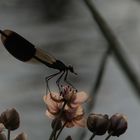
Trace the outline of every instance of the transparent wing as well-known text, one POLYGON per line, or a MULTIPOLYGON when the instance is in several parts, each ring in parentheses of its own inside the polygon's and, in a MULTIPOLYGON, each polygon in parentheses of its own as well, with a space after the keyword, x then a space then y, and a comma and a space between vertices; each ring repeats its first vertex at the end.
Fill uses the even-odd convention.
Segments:
POLYGON ((48 53, 43 50, 39 49, 40 48, 36 48, 36 51, 35 56, 44 61, 50 64, 52 64, 56 62, 56 61, 55 57, 54 57, 48 53))

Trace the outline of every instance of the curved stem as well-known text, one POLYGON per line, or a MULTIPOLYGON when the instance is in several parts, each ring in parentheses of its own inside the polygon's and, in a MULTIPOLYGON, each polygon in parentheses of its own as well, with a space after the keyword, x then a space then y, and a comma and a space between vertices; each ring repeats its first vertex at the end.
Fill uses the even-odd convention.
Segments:
POLYGON ((65 122, 59 131, 55 139, 56 140, 57 140, 62 131, 67 123, 68 122, 65 122))
POLYGON ((93 139, 96 135, 96 133, 93 133, 89 140, 93 140, 93 139))

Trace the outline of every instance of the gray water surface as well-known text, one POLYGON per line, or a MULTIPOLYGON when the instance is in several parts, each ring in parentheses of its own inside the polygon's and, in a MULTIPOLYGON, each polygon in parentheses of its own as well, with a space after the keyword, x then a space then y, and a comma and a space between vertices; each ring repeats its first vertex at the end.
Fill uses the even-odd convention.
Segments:
MULTIPOLYGON (((98 68, 101 58, 107 47, 107 43, 101 34, 95 22, 92 18, 83 1, 77 0, 71 0, 66 6, 68 7, 60 14, 61 20, 51 21, 48 17, 45 0, 30 0, 26 1, 20 0, 0 0, 0 29, 10 29, 15 31, 23 36, 38 47, 43 49, 50 53, 67 64, 72 64, 75 68, 75 70, 78 74, 78 76, 70 75, 70 80, 79 90, 83 90, 89 93, 93 86, 98 70, 98 68)), ((24 130, 28 135, 28 139, 33 140, 42 139, 47 139, 51 133, 50 120, 45 115, 45 105, 42 98, 45 93, 45 84, 44 80, 45 76, 57 72, 42 65, 38 65, 20 62, 14 58, 6 51, 1 42, 0 43, 0 112, 10 107, 15 107, 20 112, 21 118, 21 128, 12 135, 24 130)), ((139 106, 139 102, 134 93, 135 92, 113 57, 110 57, 105 74, 102 85, 96 100, 95 106, 93 111, 100 113, 107 113, 111 115, 117 112, 123 113, 127 115, 129 124, 128 130, 125 135, 121 136, 119 139, 127 140, 138 139, 140 127, 139 122, 140 115, 139 106)), ((123 45, 130 59, 133 64, 133 68, 140 74, 140 38, 140 5, 139 1, 133 0, 96 0, 95 3, 97 7, 113 29, 119 39, 123 45)), ((78 134, 76 133, 75 129, 66 129, 62 137, 72 134, 76 138, 78 134)), ((52 80, 51 86, 53 89, 54 83, 52 80)), ((95 139, 104 139, 99 137, 98 137, 95 139)), ((89 132, 87 138, 91 135, 89 132)))

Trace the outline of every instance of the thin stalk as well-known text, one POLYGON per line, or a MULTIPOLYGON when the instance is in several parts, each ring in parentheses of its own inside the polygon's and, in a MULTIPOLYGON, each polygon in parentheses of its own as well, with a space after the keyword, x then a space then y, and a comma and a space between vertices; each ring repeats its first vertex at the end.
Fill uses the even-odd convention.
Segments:
MULTIPOLYGON (((57 121, 54 126, 54 128, 49 138, 49 140, 52 140, 55 135, 57 131, 57 123, 58 125, 57 121)), ((66 102, 64 102, 63 106, 58 116, 58 118, 60 118, 63 112, 64 108, 66 104, 66 102)))
POLYGON ((110 48, 111 48, 111 49, 119 64, 123 70, 129 80, 131 84, 134 88, 136 92, 135 92, 138 97, 140 98, 140 82, 138 76, 131 66, 132 66, 126 54, 122 48, 123 48, 121 44, 110 27, 102 16, 96 8, 92 0, 92 3, 91 0, 84 0, 85 3, 90 11, 92 15, 99 27, 101 31, 108 43, 110 48))
POLYGON ((59 131, 55 139, 56 140, 57 140, 62 131, 67 123, 68 122, 65 122, 59 131))
POLYGON ((94 93, 94 95, 97 94, 98 91, 101 86, 104 74, 106 68, 107 60, 110 54, 111 54, 111 50, 110 47, 108 47, 103 56, 101 60, 101 61, 97 75, 97 77, 95 81, 95 83, 93 87, 92 93, 94 93))
POLYGON ((97 94, 102 84, 103 78, 105 73, 106 67, 108 60, 107 62, 109 55, 110 57, 111 51, 110 47, 109 46, 103 55, 99 66, 99 67, 96 79, 95 80, 95 84, 94 82, 93 88, 90 92, 91 97, 93 94, 94 98, 94 101, 93 101, 87 106, 87 110, 89 113, 92 109, 94 105, 96 100, 95 99, 97 97, 95 97, 97 94))
POLYGON ((11 133, 10 129, 8 129, 7 138, 7 140, 10 140, 10 133, 11 133))
MULTIPOLYGON (((88 113, 93 109, 95 102, 96 97, 95 97, 97 94, 102 84, 103 79, 107 64, 108 60, 107 62, 109 55, 110 57, 111 51, 110 47, 108 47, 106 51, 104 53, 101 59, 101 60, 98 70, 97 76, 95 80, 95 82, 93 86, 93 89, 89 92, 91 93, 89 94, 94 96, 94 101, 93 101, 88 104, 87 103, 86 110, 88 113)), ((80 129, 80 132, 78 130, 78 133, 80 133, 81 132, 79 139, 82 140, 85 138, 87 132, 85 131, 82 132, 81 131, 80 129)))
POLYGON ((109 133, 109 135, 104 139, 107 140, 112 136, 113 132, 109 133))
POLYGON ((96 133, 93 133, 89 140, 93 140, 93 139, 96 135, 96 133))

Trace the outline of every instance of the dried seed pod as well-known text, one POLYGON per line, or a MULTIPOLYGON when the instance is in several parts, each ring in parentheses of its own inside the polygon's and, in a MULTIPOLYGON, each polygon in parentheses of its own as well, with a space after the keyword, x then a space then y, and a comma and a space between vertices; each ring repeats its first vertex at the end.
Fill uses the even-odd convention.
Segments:
POLYGON ((89 115, 87 121, 87 126, 89 130, 97 135, 104 135, 108 129, 110 124, 108 117, 108 115, 96 114, 93 113, 89 115))
POLYGON ((8 50, 8 52, 18 59, 22 61, 29 61, 35 54, 36 50, 33 44, 32 44, 21 36, 15 32, 10 30, 3 30, 5 31, 1 31, 1 35, 2 33, 1 38, 2 42, 7 50, 8 50))
POLYGON ((122 114, 117 113, 113 115, 110 119, 110 126, 108 130, 109 135, 111 132, 112 136, 118 136, 118 137, 124 133, 125 133, 126 130, 128 126, 127 120, 126 116, 122 114))
POLYGON ((58 130, 61 129, 62 126, 62 123, 60 119, 57 119, 57 118, 52 121, 51 125, 54 130, 54 127, 56 127, 56 130, 58 130), (55 126, 55 125, 57 125, 55 126))
POLYGON ((14 138, 14 140, 27 140, 27 135, 23 132, 21 133, 14 138))
POLYGON ((0 140, 6 140, 6 138, 5 134, 1 133, 0 134, 0 140))
POLYGON ((4 125, 6 129, 10 130, 14 130, 18 128, 20 124, 20 118, 18 113, 13 107, 12 109, 8 109, 1 114, 0 117, 0 123, 4 123, 2 124, 4 125))

